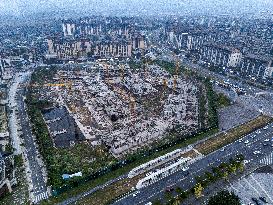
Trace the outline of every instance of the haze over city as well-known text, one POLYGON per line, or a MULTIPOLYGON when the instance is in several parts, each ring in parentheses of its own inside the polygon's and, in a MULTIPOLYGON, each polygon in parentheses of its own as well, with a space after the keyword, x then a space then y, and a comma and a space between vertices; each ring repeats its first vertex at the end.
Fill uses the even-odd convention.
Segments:
POLYGON ((213 15, 224 14, 242 14, 267 12, 272 14, 273 4, 271 0, 193 0, 160 0, 156 1, 152 0, 80 0, 76 1, 72 0, 1 0, 0 5, 0 10, 1 14, 4 14, 22 16, 32 13, 47 12, 51 12, 53 11, 59 13, 63 12, 63 15, 67 15, 63 11, 79 13, 83 12, 95 14, 99 13, 115 15, 115 14, 122 15, 140 15, 181 14, 209 14, 213 15))

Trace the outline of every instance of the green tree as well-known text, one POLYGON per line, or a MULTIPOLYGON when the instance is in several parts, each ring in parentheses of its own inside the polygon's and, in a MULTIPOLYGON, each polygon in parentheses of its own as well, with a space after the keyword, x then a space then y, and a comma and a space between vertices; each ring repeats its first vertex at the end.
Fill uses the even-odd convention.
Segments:
POLYGON ((229 174, 230 173, 236 173, 237 169, 236 164, 230 164, 228 167, 229 174))
POLYGON ((181 194, 182 193, 182 189, 180 187, 176 187, 175 191, 177 194, 181 194))
POLYGON ((216 96, 217 98, 217 107, 220 108, 225 107, 230 105, 231 103, 228 97, 223 94, 224 93, 220 93, 216 96))
POLYGON ((221 178, 223 174, 222 170, 218 167, 212 167, 212 170, 216 179, 217 179, 221 178))
POLYGON ((183 191, 183 193, 182 191, 180 195, 179 195, 181 199, 186 199, 188 197, 189 193, 188 191, 183 191))
POLYGON ((242 162, 238 164, 238 168, 242 173, 244 170, 244 166, 243 162, 242 162))
POLYGON ((178 196, 174 198, 174 203, 173 201, 172 205, 180 205, 182 201, 182 199, 178 196))
POLYGON ((213 182, 215 179, 214 175, 210 172, 206 171, 208 172, 205 172, 205 175, 207 179, 209 182, 213 182))
POLYGON ((228 164, 224 162, 222 162, 219 166, 220 169, 224 169, 228 167, 228 164))
POLYGON ((196 198, 200 198, 202 196, 203 188, 201 184, 202 183, 197 183, 194 187, 194 193, 196 197, 196 198))
POLYGON ((22 154, 18 154, 20 155, 15 155, 14 158, 14 162, 16 167, 22 167, 24 162, 23 159, 23 158, 22 154))
POLYGON ((8 143, 5 147, 5 151, 8 153, 12 153, 13 152, 13 148, 11 143, 8 143))
POLYGON ((162 205, 161 201, 158 199, 157 199, 153 201, 152 204, 153 205, 162 205))
POLYGON ((171 200, 172 196, 173 195, 169 192, 165 192, 164 197, 167 201, 171 200))
POLYGON ((209 198, 208 205, 241 205, 240 198, 232 192, 230 193, 229 191, 225 190, 218 192, 216 195, 209 198))
POLYGON ((226 181, 228 177, 228 172, 226 171, 222 173, 224 174, 222 176, 226 181))

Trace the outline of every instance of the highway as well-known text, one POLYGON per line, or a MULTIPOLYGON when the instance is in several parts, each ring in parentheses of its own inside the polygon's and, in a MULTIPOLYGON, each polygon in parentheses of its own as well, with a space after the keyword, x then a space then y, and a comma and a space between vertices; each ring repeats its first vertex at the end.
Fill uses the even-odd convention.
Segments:
POLYGON ((190 188, 195 185, 195 177, 203 174, 207 171, 211 171, 211 167, 216 166, 223 162, 228 162, 230 158, 235 156, 240 153, 244 155, 246 160, 251 161, 248 163, 257 163, 266 156, 272 153, 271 141, 273 130, 273 123, 268 126, 267 130, 262 128, 242 138, 242 140, 238 140, 233 143, 228 145, 223 149, 218 150, 206 156, 189 166, 189 170, 184 172, 185 171, 180 171, 157 182, 156 183, 129 194, 129 195, 114 203, 114 205, 125 205, 132 204, 136 205, 141 204, 145 204, 152 201, 156 199, 163 199, 166 187, 170 186, 175 188, 177 186, 181 187, 184 191, 190 188), (261 152, 257 154, 252 153, 255 151, 261 152), (268 140, 269 138, 270 142, 266 142, 263 140, 268 140), (266 143, 268 145, 263 145, 266 143), (189 174, 186 173, 189 171, 189 174))
MULTIPOLYGON (((39 155, 38 148, 36 144, 32 134, 32 130, 27 114, 26 110, 26 106, 24 102, 24 97, 26 93, 26 87, 21 87, 17 89, 17 97, 18 115, 18 119, 22 128, 22 134, 24 142, 24 149, 23 153, 27 162, 27 178, 30 179, 30 199, 33 203, 37 203, 42 200, 48 198, 48 195, 45 177, 45 173, 40 156, 39 155)), ((29 75, 23 74, 21 77, 21 83, 25 83, 28 81, 29 75)))

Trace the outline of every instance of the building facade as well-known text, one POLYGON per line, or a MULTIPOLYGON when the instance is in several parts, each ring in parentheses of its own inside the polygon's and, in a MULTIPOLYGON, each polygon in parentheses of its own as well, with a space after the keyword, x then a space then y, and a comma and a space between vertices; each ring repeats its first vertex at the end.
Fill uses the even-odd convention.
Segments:
POLYGON ((242 61, 240 67, 240 72, 245 75, 249 75, 256 78, 261 78, 272 77, 272 67, 273 67, 272 63, 272 59, 263 57, 262 56, 252 55, 248 54, 250 55, 245 55, 242 59, 242 61))
POLYGON ((141 50, 142 51, 146 48, 145 37, 130 24, 128 18, 103 18, 99 19, 93 18, 83 18, 85 19, 73 20, 64 20, 62 23, 63 37, 48 37, 47 42, 48 50, 45 56, 47 59, 54 58, 61 60, 68 60, 72 59, 74 60, 85 57, 104 58, 122 57, 127 58, 132 56, 132 52, 141 50))

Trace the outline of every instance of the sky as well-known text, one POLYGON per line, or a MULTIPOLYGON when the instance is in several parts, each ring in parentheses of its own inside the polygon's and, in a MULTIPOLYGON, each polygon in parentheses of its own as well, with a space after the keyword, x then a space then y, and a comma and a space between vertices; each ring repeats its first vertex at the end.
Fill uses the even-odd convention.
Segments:
POLYGON ((259 12, 264 10, 273 13, 273 0, 0 0, 0 14, 16 15, 17 16, 40 12, 59 11, 65 10, 68 11, 84 12, 91 13, 101 12, 114 14, 116 12, 120 12, 127 15, 134 14, 143 14, 174 13, 181 13, 182 14, 188 12, 217 14, 230 12, 235 13, 259 12))

